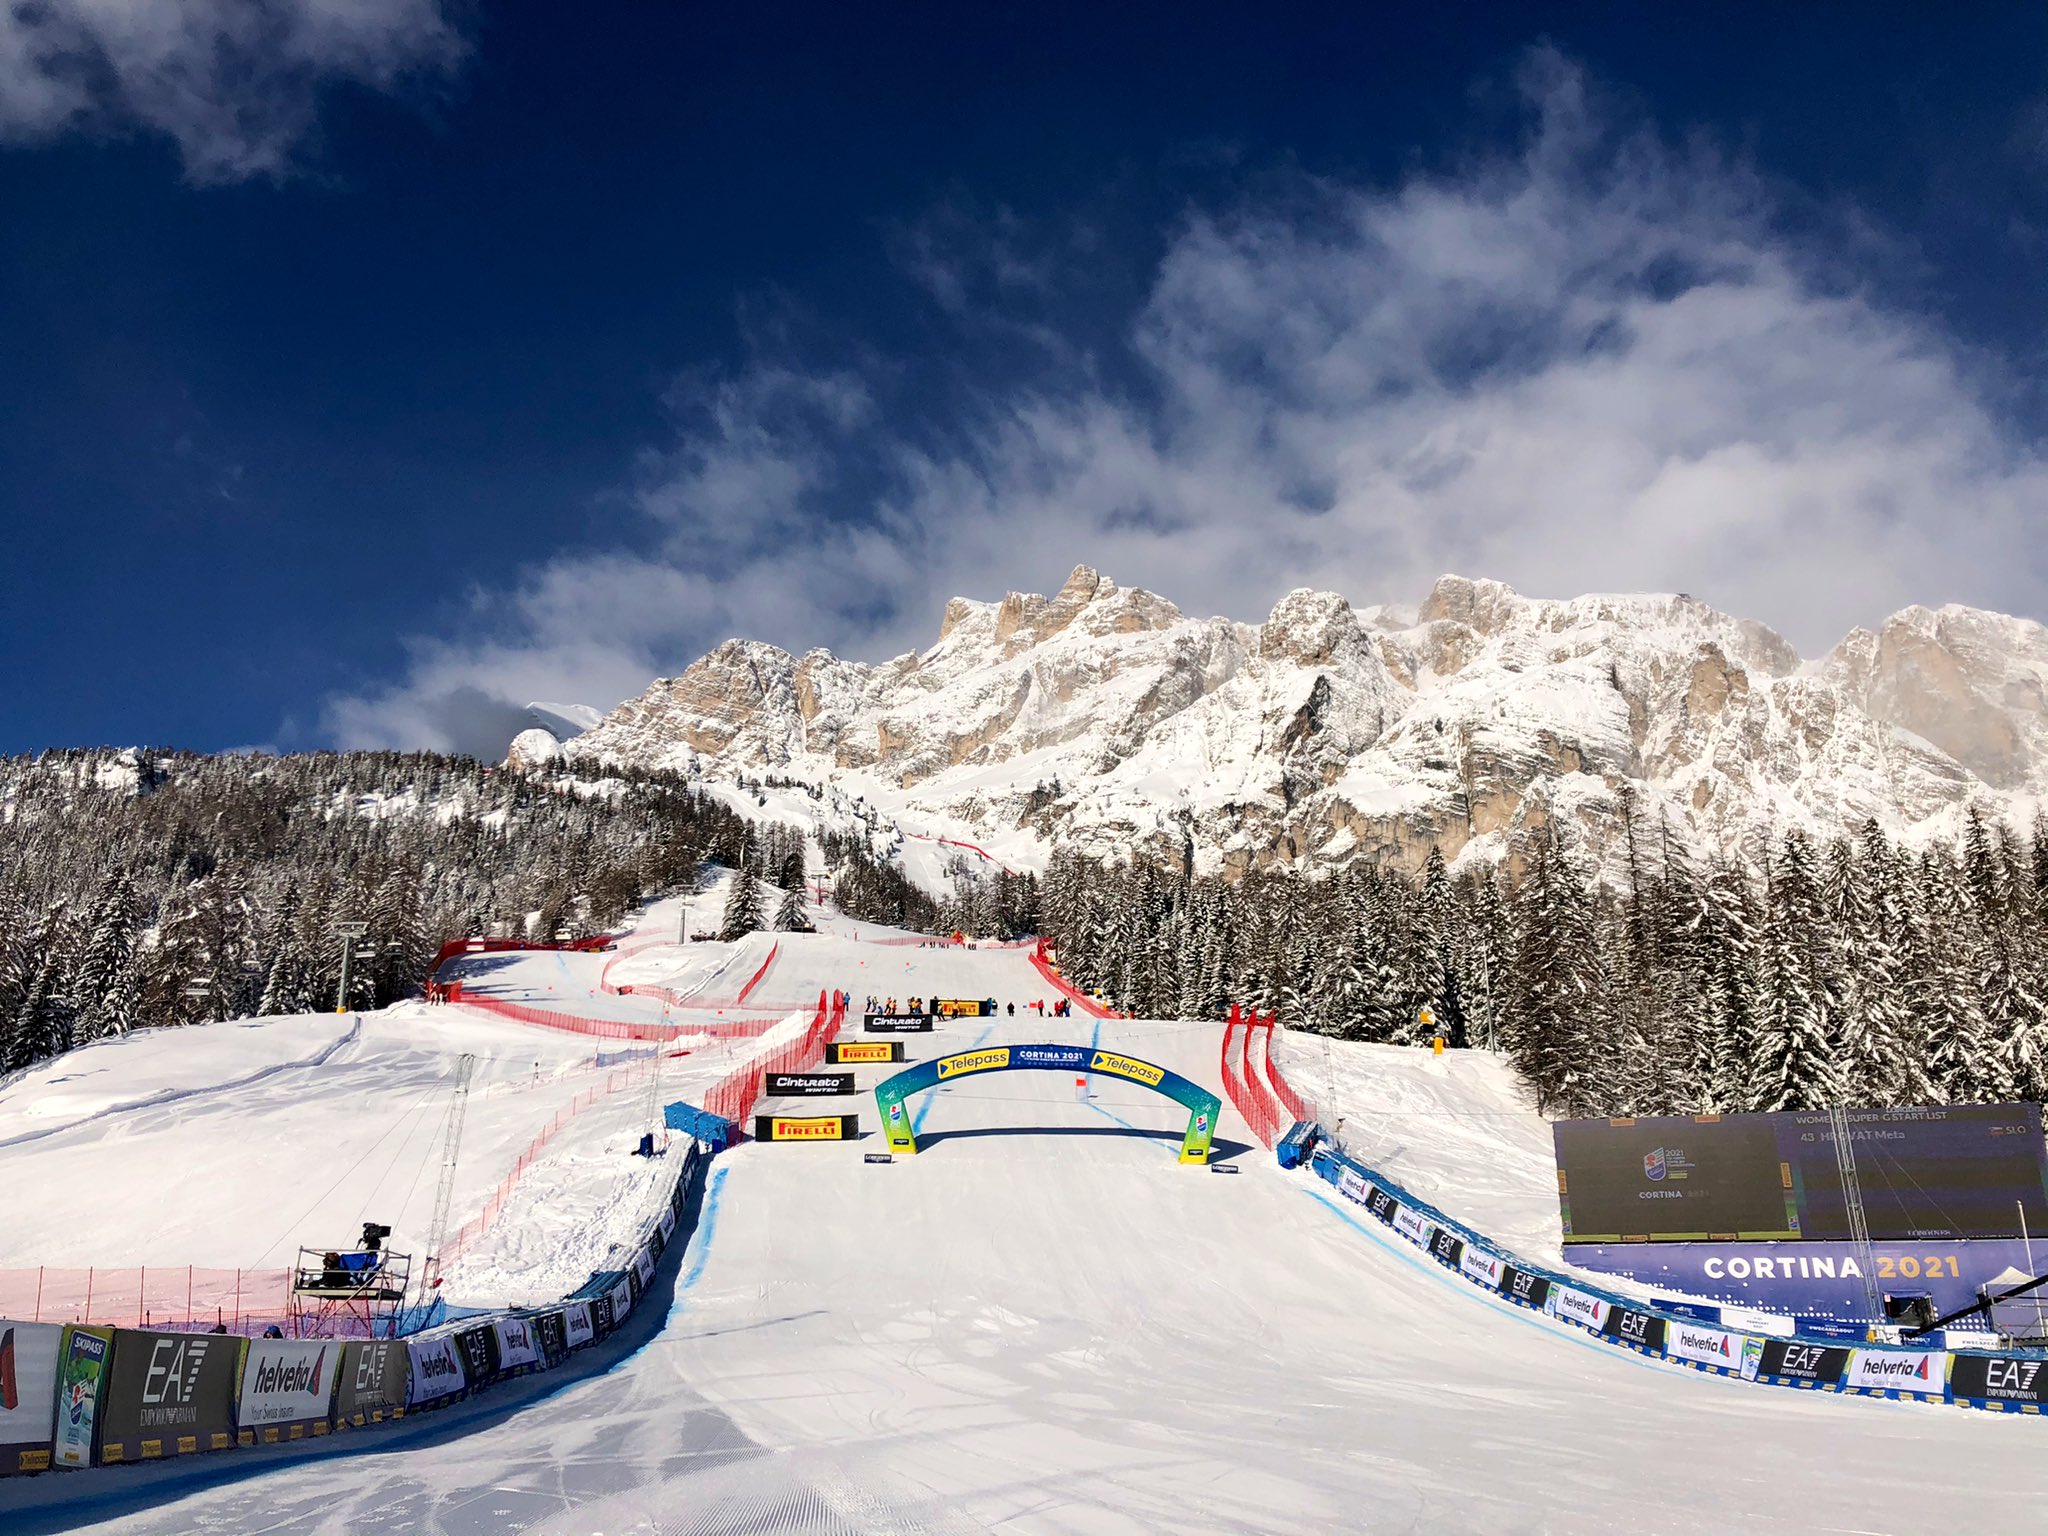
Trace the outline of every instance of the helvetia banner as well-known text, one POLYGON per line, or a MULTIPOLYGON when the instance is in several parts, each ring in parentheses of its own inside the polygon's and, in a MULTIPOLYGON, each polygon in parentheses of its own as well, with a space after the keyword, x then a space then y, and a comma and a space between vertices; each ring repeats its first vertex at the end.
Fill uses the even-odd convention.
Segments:
POLYGON ((2048 1360, 1958 1354, 1954 1357, 1950 1374, 1950 1383, 1954 1397, 1979 1400, 2031 1404, 2048 1403, 2048 1360))
POLYGON ((340 1369, 335 1414, 336 1422, 357 1426, 402 1416, 409 1405, 410 1363, 408 1347, 404 1340, 349 1341, 344 1350, 340 1369))
POLYGON ((431 1338, 414 1338, 407 1341, 410 1371, 407 1401, 411 1407, 420 1407, 462 1395, 467 1389, 468 1380, 461 1353, 453 1336, 444 1334, 431 1338))
POLYGON ((608 1294, 612 1316, 611 1329, 623 1324, 632 1311, 637 1295, 631 1278, 623 1275, 608 1294))
POLYGON ((655 1260, 647 1249, 643 1248, 635 1253, 633 1273, 639 1284, 639 1294, 644 1295, 652 1283, 655 1273, 655 1260))
POLYGON ((108 1329, 66 1325, 60 1342, 53 1460, 57 1466, 83 1468, 94 1464, 99 1415, 110 1371, 114 1331, 108 1329))
POLYGON ((51 1467, 57 1393, 58 1365, 63 1333, 61 1325, 0 1321, 0 1475, 41 1471, 51 1467))
POLYGON ((101 1463, 175 1456, 232 1448, 235 1443, 235 1406, 245 1340, 231 1335, 172 1333, 138 1330, 115 1331, 112 1364, 100 1410, 98 1440, 101 1463))
POLYGON ((1353 1169, 1347 1167, 1340 1169, 1337 1184, 1339 1192, 1355 1202, 1363 1203, 1367 1202, 1371 1187, 1363 1177, 1353 1169))
POLYGON ((1944 1396, 1946 1391, 1946 1353, 1938 1351, 1913 1351, 1856 1349, 1852 1354, 1842 1384, 1848 1388, 1897 1391, 1930 1396, 1944 1396))
POLYGON ((1552 1284, 1549 1290, 1546 1310, 1559 1319, 1578 1323, 1595 1331, 1601 1331, 1607 1319, 1610 1304, 1601 1299, 1568 1286, 1552 1284))
POLYGON ((1741 1336, 1679 1320, 1671 1322, 1667 1330, 1664 1347, 1668 1356, 1732 1371, 1739 1371, 1743 1361, 1743 1341, 1741 1336))
POLYGON ((249 1341, 245 1354, 235 1417, 242 1443, 273 1443, 283 1439, 297 1439, 314 1428, 323 1433, 331 1424, 334 1392, 343 1346, 338 1340, 258 1340, 249 1341))
POLYGON ((542 1348, 532 1319, 523 1317, 497 1319, 493 1326, 497 1347, 499 1371, 508 1374, 524 1372, 543 1363, 542 1348))
POLYGON ((592 1305, 588 1302, 570 1302, 565 1305, 562 1315, 564 1322, 567 1348, 572 1351, 592 1345, 596 1339, 592 1305))
POLYGON ((665 1244, 673 1238, 676 1222, 675 1212, 665 1207, 658 1218, 658 1228, 665 1244))
POLYGON ((1489 1286, 1497 1289, 1505 1266, 1500 1258, 1466 1245, 1459 1259, 1459 1268, 1468 1276, 1489 1286))
POLYGON ((1398 1206, 1392 1218, 1392 1225, 1412 1242, 1422 1246, 1427 1243, 1431 1228, 1427 1222, 1418 1212, 1398 1206))
POLYGON ((1774 1339, 1765 1343, 1759 1370, 1762 1376, 1823 1385, 1839 1384, 1851 1351, 1841 1347, 1814 1345, 1774 1339))

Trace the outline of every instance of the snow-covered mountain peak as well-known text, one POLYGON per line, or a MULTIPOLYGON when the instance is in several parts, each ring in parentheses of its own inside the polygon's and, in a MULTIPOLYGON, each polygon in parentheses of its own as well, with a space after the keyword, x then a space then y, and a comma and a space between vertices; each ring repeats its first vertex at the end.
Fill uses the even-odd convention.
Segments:
POLYGON ((824 785, 909 829, 970 839, 1014 865, 1039 865, 1062 839, 1094 851, 1179 857, 1190 844, 1201 868, 1383 861, 1412 869, 1436 846, 1450 858, 1509 858, 1520 833, 1560 820, 1599 852, 1614 846, 1625 801, 1704 849, 1747 850, 1795 825, 1825 834, 1873 815, 1902 835, 1943 833, 1970 803, 2024 821, 2048 782, 2048 629, 1969 608, 1908 609, 1807 664, 1776 631, 1683 594, 1593 594, 1562 600, 1523 597, 1501 582, 1447 574, 1417 607, 1356 608, 1342 595, 1303 587, 1285 595, 1261 624, 1189 617, 1165 598, 1078 566, 1056 594, 952 599, 932 647, 877 665, 735 639, 621 707, 573 744, 575 753, 698 770, 714 783, 772 773, 824 785))

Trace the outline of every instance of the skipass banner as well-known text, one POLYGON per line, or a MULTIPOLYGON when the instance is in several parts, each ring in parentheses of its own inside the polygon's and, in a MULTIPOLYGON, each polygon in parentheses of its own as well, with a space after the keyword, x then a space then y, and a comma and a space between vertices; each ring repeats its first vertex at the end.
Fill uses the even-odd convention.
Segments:
POLYGON ((51 1467, 56 1415, 58 1365, 63 1333, 61 1325, 0 1321, 0 1475, 43 1471, 51 1467))
POLYGON ((99 1415, 110 1369, 114 1335, 111 1329, 72 1325, 65 1327, 58 1362, 57 1408, 53 1457, 56 1466, 84 1468, 94 1464, 99 1415))
POLYGON ((240 1444, 270 1443, 301 1438, 309 1431, 324 1435, 331 1426, 333 1398, 343 1347, 338 1340, 266 1340, 251 1340, 244 1361, 236 1413, 240 1444))

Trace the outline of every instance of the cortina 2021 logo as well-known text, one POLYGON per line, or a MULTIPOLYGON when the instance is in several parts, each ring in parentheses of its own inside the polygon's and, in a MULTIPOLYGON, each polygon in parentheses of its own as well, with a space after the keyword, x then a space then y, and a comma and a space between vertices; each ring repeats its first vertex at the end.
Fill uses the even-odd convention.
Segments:
POLYGON ((1666 1177, 1667 1167, 1664 1149, 1660 1147, 1647 1153, 1643 1160, 1644 1174, 1651 1182, 1660 1182, 1666 1177))

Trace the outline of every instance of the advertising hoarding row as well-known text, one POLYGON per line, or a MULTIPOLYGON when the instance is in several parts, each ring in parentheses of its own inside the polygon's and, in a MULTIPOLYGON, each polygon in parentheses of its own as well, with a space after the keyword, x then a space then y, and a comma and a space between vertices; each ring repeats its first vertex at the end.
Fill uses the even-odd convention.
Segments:
MULTIPOLYGON (((1576 1286, 1485 1249, 1476 1238, 1371 1174, 1327 1152, 1316 1154, 1315 1169, 1343 1195, 1457 1273, 1512 1303, 1544 1312, 1616 1344, 1692 1367, 1780 1386, 1888 1396, 1952 1400, 1969 1406, 2032 1413, 2048 1411, 2048 1360, 1905 1346, 1832 1344, 1743 1331, 1741 1310, 1730 1308, 1723 1324, 1658 1311, 1576 1286)), ((1784 1319, 1758 1317, 1775 1325, 1784 1319)), ((1710 1318, 1715 1308, 1698 1308, 1710 1318)))

